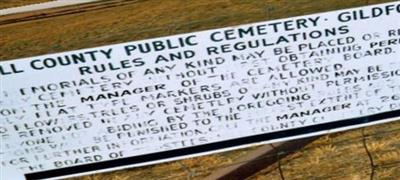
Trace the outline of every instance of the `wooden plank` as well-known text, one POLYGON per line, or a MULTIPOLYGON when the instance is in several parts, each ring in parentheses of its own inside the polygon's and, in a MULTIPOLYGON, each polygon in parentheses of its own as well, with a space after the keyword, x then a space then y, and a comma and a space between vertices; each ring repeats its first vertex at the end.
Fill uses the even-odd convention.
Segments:
POLYGON ((56 1, 52 1, 40 3, 36 3, 28 5, 21 6, 10 8, 4 9, 0 9, 0 16, 9 15, 14 14, 31 12, 36 11, 44 10, 48 9, 61 7, 70 6, 87 3, 97 1, 99 0, 84 0, 74 1, 58 0, 56 1))
POLYGON ((72 3, 72 5, 65 5, 49 8, 51 7, 21 13, 3 14, 0 9, 0 25, 4 25, 16 23, 43 19, 50 18, 55 18, 53 17, 68 15, 80 13, 99 10, 121 6, 127 5, 133 3, 137 3, 139 0, 114 0, 106 1, 88 0, 88 1, 77 3, 72 3))
POLYGON ((53 1, 51 0, 1 0, 0 3, 0 9, 4 9, 11 8, 15 7, 28 5, 33 4, 46 2, 53 1))
POLYGON ((297 150, 319 138, 317 137, 312 137, 310 138, 302 139, 291 141, 266 145, 260 147, 250 152, 246 155, 238 159, 231 164, 236 164, 234 165, 222 168, 215 170, 212 174, 205 178, 207 180, 221 179, 222 180, 241 180, 246 178, 267 167, 276 163, 281 158, 283 158, 288 155, 292 152, 297 150))

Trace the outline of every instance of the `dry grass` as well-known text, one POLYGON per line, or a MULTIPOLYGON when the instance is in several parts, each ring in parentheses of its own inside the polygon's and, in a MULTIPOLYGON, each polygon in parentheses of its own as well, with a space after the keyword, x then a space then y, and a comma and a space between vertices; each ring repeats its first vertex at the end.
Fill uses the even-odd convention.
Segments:
MULTIPOLYGON (((363 138, 350 138, 353 132, 350 131, 346 132, 333 134, 329 136, 336 136, 332 139, 349 139, 346 141, 327 142, 326 136, 318 140, 299 151, 281 160, 282 164, 283 175, 288 179, 365 179, 369 179, 371 171, 370 161, 363 143, 363 138)), ((369 127, 365 130, 371 133, 366 140, 367 147, 372 156, 375 166, 374 177, 378 179, 395 179, 395 177, 400 177, 400 141, 400 131, 394 131, 390 129, 385 129, 385 127, 400 128, 400 122, 395 122, 382 125, 369 127)), ((267 168, 261 171, 257 174, 248 179, 262 179, 278 172, 276 166, 275 169, 267 168)))
POLYGON ((33 4, 45 2, 51 1, 53 0, 0 0, 0 9, 10 8, 12 7, 16 7, 20 6, 33 4))
MULTIPOLYGON (((3 26, 0 26, 0 59, 4 60, 91 47, 173 34, 182 33, 272 19, 365 5, 367 0, 264 0, 217 0, 213 1, 205 0, 148 0, 126 6, 40 20, 3 26)), ((360 129, 346 132, 333 134, 325 136, 301 150, 281 160, 284 176, 289 179, 368 179, 370 171, 369 160, 363 145, 363 136, 360 129)), ((249 148, 240 151, 236 151, 189 159, 176 162, 81 177, 76 179, 92 180, 147 179, 185 179, 190 178, 201 179, 208 175, 216 168, 233 164, 235 160, 249 152, 249 148)), ((365 134, 370 135, 379 133, 385 135, 375 135, 368 137, 367 144, 377 164, 382 165, 399 161, 400 134, 387 132, 400 128, 400 123, 391 123, 365 129, 365 134)), ((249 179, 271 180, 281 178, 276 165, 267 168, 249 179)), ((395 177, 400 177, 399 166, 376 169, 376 177, 387 179, 395 177)), ((393 0, 369 0, 371 4, 393 0)))
POLYGON ((374 176, 376 179, 383 180, 393 180, 398 179, 400 173, 400 169, 399 166, 395 166, 391 167, 379 168, 376 170, 376 175, 374 176))
POLYGON ((179 33, 191 32, 219 27, 228 26, 259 21, 326 11, 334 9, 351 7, 365 4, 365 0, 352 0, 344 2, 340 0, 259 0, 255 1, 225 0, 216 0, 212 1, 204 0, 189 1, 185 0, 139 0, 139 3, 132 4, 126 6, 100 10, 35 21, 4 26, 0 26, 0 59, 4 60, 64 51, 130 41, 179 33), (329 4, 336 6, 326 6, 329 4))

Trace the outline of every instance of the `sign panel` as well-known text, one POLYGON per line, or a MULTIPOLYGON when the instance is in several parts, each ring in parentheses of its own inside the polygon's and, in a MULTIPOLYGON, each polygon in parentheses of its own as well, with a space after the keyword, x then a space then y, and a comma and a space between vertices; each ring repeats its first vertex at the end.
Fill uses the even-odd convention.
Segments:
POLYGON ((0 62, 1 79, 0 124, 2 166, 23 172, 28 179, 63 177, 96 171, 110 170, 156 163, 246 146, 256 143, 268 143, 316 135, 391 121, 400 116, 400 2, 365 7, 244 25, 80 50, 0 62))

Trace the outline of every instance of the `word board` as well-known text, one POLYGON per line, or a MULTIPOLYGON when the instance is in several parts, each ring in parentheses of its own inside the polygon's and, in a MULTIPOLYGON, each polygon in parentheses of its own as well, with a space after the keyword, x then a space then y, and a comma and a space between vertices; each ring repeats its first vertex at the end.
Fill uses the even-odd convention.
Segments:
POLYGON ((363 7, 217 29, 60 53, 0 62, 1 87, 0 94, 0 105, 1 167, 18 171, 28 179, 59 178, 146 165, 245 147, 256 144, 263 144, 318 135, 392 121, 400 116, 400 2, 395 2, 363 7))

